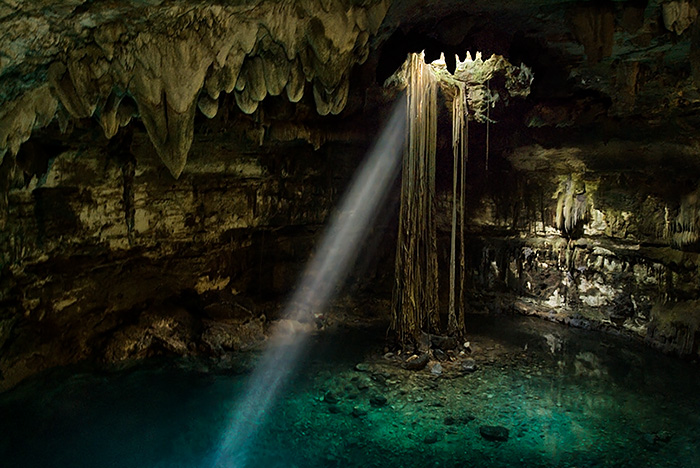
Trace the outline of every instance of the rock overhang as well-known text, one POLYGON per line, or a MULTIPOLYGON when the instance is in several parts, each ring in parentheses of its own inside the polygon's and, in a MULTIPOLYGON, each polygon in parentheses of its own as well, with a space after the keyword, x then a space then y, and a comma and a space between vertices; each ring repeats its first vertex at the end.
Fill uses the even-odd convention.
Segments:
MULTIPOLYGON (((660 121, 672 115, 694 113, 700 101, 696 87, 697 7, 689 1, 563 2, 556 0, 506 0, 491 2, 358 0, 334 1, 323 0, 287 1, 251 0, 238 2, 148 1, 116 1, 105 4, 76 0, 47 0, 26 4, 7 0, 0 8, 0 20, 5 26, 0 43, 0 155, 14 156, 33 131, 55 120, 94 118, 109 139, 134 118, 140 118, 159 156, 176 178, 182 173, 191 146, 197 109, 208 118, 216 115, 222 94, 232 94, 239 109, 252 114, 266 97, 280 95, 295 103, 309 93, 319 114, 339 114, 347 104, 351 68, 385 45, 396 32, 415 34, 458 52, 510 53, 531 59, 537 78, 533 86, 535 104, 525 117, 531 127, 554 127, 576 125, 579 111, 592 93, 605 99, 603 112, 610 118, 640 117, 660 121), (547 92, 569 101, 563 105, 548 100, 547 92)), ((404 57, 408 44, 401 44, 394 53, 404 57)))

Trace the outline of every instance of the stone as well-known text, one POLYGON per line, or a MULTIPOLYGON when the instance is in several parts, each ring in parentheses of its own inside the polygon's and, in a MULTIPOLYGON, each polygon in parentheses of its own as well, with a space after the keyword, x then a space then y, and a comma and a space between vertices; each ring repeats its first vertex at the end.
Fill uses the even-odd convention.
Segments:
POLYGON ((479 431, 481 436, 485 439, 491 441, 504 442, 508 440, 509 436, 509 430, 504 427, 500 426, 480 426, 479 431))
POLYGON ((387 398, 381 394, 377 394, 370 397, 370 404, 374 407, 382 407, 386 405, 387 403, 387 398))
POLYGON ((323 399, 324 402, 332 405, 338 403, 340 400, 333 392, 329 391, 324 394, 323 399))
POLYGON ((351 415, 356 418, 359 418, 367 415, 367 411, 358 407, 353 407, 352 412, 351 410, 351 415))
POLYGON ((475 360, 474 359, 468 358, 461 362, 460 367, 461 370, 466 373, 472 373, 476 371, 478 367, 475 360))
POLYGON ((355 365, 354 369, 359 372, 368 372, 370 369, 369 364, 365 363, 359 363, 355 365))
POLYGON ((441 375, 443 371, 443 367, 442 366, 439 362, 436 362, 436 363, 432 365, 430 370, 431 374, 436 375, 441 375))
POLYGON ((456 423, 456 419, 454 417, 450 416, 446 416, 443 421, 444 424, 448 426, 454 425, 456 423))
POLYGON ((373 373, 371 376, 372 380, 373 380, 378 383, 383 385, 386 383, 387 379, 387 374, 383 373, 373 373))
POLYGON ((330 404, 328 407, 328 411, 333 414, 337 414, 341 413, 341 410, 339 406, 335 404, 330 404))
POLYGON ((438 440, 438 435, 436 432, 432 432, 430 433, 424 437, 423 442, 427 444, 433 444, 437 442, 438 440))
POLYGON ((408 358, 404 364, 405 369, 409 370, 413 370, 415 371, 424 369, 428 363, 430 358, 428 354, 414 355, 408 358))

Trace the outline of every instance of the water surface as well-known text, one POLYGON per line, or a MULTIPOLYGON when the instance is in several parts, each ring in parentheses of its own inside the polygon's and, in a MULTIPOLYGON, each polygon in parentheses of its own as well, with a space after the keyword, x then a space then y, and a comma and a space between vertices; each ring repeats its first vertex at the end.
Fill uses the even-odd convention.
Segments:
MULTIPOLYGON (((299 366, 297 376, 286 386, 282 397, 269 412, 266 423, 250 450, 251 467, 504 467, 508 466, 595 467, 700 467, 700 373, 697 365, 671 358, 611 336, 566 328, 529 317, 471 317, 472 356, 480 366, 476 372, 467 374, 457 371, 457 365, 443 360, 443 374, 402 370, 396 358, 383 358, 383 329, 320 334, 299 366), (503 426, 510 432, 506 442, 487 441, 480 435, 480 426, 503 426)), ((0 396, 0 465, 7 468, 160 467, 209 468, 249 371, 212 369, 209 361, 160 358, 125 369, 99 372, 70 368, 44 374, 0 396)))

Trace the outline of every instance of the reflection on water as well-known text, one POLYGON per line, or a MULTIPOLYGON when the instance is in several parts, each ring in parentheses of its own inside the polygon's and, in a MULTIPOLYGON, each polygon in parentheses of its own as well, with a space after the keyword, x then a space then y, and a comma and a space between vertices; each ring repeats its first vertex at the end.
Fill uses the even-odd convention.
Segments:
MULTIPOLYGON (((471 374, 450 373, 448 361, 441 376, 428 371, 408 372, 380 354, 383 330, 356 331, 318 337, 300 365, 300 373, 268 415, 269 424, 262 429, 250 452, 251 465, 289 467, 462 467, 545 466, 560 467, 700 467, 700 379, 698 367, 632 345, 624 346, 616 338, 559 326, 524 317, 473 317, 471 343, 479 369, 471 374), (510 433, 506 442, 486 441, 478 430, 485 425, 504 426, 510 433)), ((92 373, 67 370, 40 377, 0 397, 0 467, 206 467, 246 377, 238 373, 204 372, 203 362, 151 361, 128 371, 92 373)))

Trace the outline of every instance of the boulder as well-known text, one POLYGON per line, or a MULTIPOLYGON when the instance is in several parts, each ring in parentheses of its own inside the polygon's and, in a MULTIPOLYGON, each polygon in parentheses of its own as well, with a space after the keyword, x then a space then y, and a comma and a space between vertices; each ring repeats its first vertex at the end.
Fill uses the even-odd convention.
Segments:
POLYGON ((507 428, 500 426, 482 426, 478 429, 482 437, 487 440, 492 441, 504 442, 508 440, 509 436, 509 431, 507 428))

